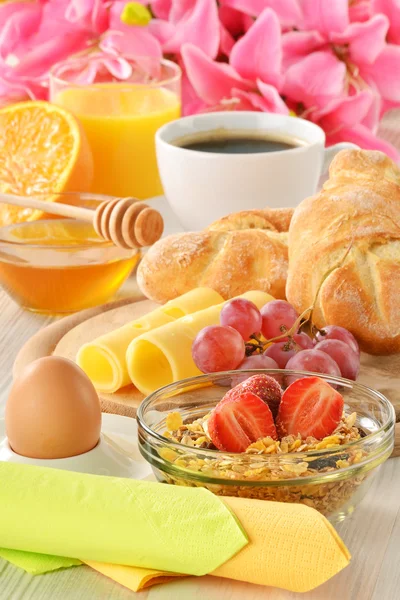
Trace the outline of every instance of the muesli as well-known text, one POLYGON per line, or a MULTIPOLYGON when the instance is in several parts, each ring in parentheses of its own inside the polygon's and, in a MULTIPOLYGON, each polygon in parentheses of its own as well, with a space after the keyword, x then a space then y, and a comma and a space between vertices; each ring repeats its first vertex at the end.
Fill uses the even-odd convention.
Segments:
MULTIPOLYGON (((314 508, 325 514, 332 514, 349 499, 367 475, 362 470, 356 475, 328 479, 327 474, 343 470, 362 461, 364 454, 355 443, 364 435, 356 425, 357 413, 346 414, 342 411, 339 422, 329 434, 320 439, 312 435, 303 436, 302 433, 261 437, 251 442, 243 452, 233 454, 215 445, 215 435, 210 435, 210 423, 212 413, 184 424, 179 412, 170 413, 166 420, 166 431, 162 434, 172 441, 187 447, 187 453, 178 452, 172 448, 164 448, 160 453, 163 458, 180 469, 178 476, 171 472, 161 474, 169 484, 206 487, 216 494, 288 502, 302 503, 314 508), (215 456, 204 458, 196 454, 197 449, 215 450, 215 456)), ((277 431, 283 431, 280 417, 284 412, 284 407, 276 417, 277 431)))

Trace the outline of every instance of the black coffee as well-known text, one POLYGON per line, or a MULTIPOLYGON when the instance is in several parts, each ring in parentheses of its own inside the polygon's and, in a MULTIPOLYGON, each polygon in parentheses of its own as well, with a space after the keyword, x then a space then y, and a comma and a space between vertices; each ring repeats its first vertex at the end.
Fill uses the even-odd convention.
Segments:
POLYGON ((215 130, 208 132, 203 132, 184 137, 175 141, 174 145, 187 149, 211 153, 236 154, 247 154, 273 152, 289 150, 299 146, 303 146, 305 142, 295 138, 280 136, 274 136, 268 132, 256 131, 238 131, 215 130))

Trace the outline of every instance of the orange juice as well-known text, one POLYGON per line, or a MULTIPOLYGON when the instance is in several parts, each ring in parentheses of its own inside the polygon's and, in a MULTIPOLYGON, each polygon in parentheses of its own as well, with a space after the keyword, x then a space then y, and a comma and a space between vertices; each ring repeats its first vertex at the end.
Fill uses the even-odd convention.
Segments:
POLYGON ((92 192, 117 196, 132 196, 142 199, 161 194, 162 190, 157 168, 155 150, 155 133, 161 125, 180 117, 180 100, 176 94, 166 88, 124 83, 97 83, 86 86, 66 88, 53 97, 53 102, 69 110, 79 118, 87 134, 94 158, 95 174, 92 192))

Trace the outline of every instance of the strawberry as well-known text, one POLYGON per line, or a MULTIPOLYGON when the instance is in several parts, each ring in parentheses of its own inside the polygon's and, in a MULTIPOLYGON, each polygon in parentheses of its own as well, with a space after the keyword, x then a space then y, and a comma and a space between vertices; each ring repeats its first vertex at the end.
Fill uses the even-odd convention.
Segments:
POLYGON ((277 434, 272 414, 268 406, 257 396, 250 392, 237 393, 229 396, 231 390, 218 405, 214 408, 208 421, 208 432, 213 443, 219 450, 239 453, 245 451, 252 442, 267 436, 277 439, 277 434))
POLYGON ((303 439, 310 436, 320 440, 329 435, 333 432, 340 421, 343 412, 344 402, 342 395, 333 388, 329 383, 318 377, 306 377, 294 381, 283 393, 277 417, 277 427, 281 437, 291 434, 295 435, 300 434, 303 439))
POLYGON ((251 392, 256 395, 268 405, 275 419, 277 414, 282 395, 282 389, 278 382, 273 377, 262 374, 257 374, 248 378, 236 386, 231 391, 232 394, 246 391, 251 392))

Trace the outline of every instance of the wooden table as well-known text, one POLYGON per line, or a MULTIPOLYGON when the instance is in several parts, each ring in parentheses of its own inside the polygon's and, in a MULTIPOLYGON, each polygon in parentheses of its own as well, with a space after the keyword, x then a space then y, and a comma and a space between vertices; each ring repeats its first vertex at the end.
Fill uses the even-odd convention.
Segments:
MULTIPOLYGON (((34 577, 0 559, 0 600, 221 600, 339 600, 394 600, 400 596, 400 458, 387 460, 380 469, 368 493, 353 515, 336 527, 353 556, 350 566, 324 585, 307 594, 296 594, 276 589, 246 584, 215 577, 185 578, 138 593, 134 593, 85 566, 78 567, 34 577)), ((0 291, 0 416, 2 416, 7 395, 12 379, 12 365, 18 350, 39 329, 50 323, 53 319, 21 311, 4 292, 0 291)), ((385 118, 380 128, 380 136, 400 148, 400 113, 391 112, 385 118)))
MULTIPOLYGON (((34 577, 0 559, 0 599, 5 600, 123 600, 131 599, 142 600, 258 600, 291 600, 298 598, 309 600, 393 600, 399 595, 400 583, 400 458, 388 460, 381 468, 368 494, 353 515, 337 527, 353 556, 350 566, 330 581, 313 592, 303 595, 211 577, 187 578, 135 594, 85 566, 34 577)), ((14 357, 26 340, 42 327, 51 322, 51 318, 22 311, 4 292, 0 291, 0 416, 3 412, 8 390, 12 379, 11 374, 14 357)))

